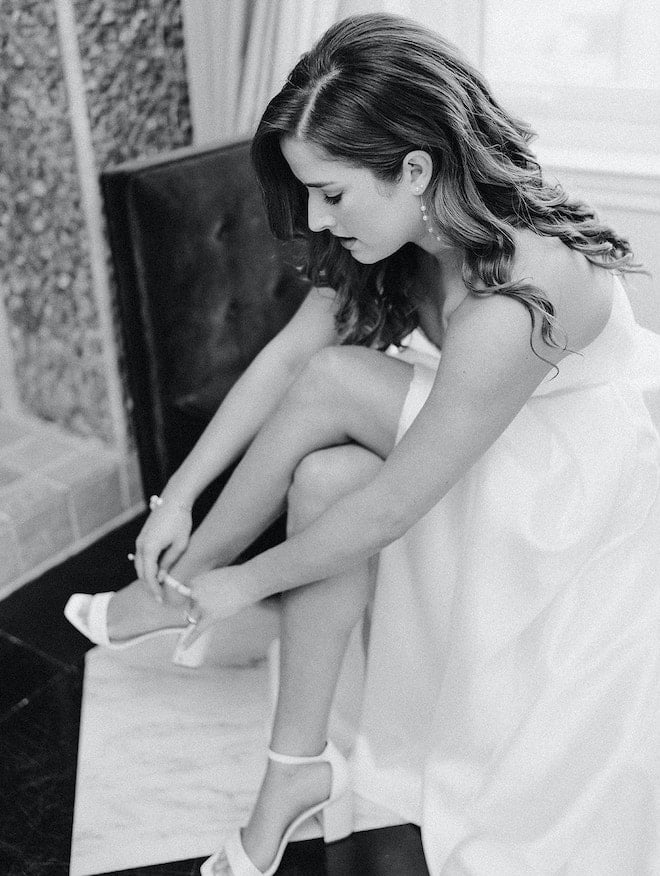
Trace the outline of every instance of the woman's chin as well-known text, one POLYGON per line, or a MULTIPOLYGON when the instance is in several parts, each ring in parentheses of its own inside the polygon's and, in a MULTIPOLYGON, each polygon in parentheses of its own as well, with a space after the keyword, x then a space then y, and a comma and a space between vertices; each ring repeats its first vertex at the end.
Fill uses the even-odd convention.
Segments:
POLYGON ((372 264, 382 259, 382 256, 378 255, 368 248, 362 245, 357 241, 350 248, 346 247, 349 251, 351 256, 357 261, 364 264, 372 264))

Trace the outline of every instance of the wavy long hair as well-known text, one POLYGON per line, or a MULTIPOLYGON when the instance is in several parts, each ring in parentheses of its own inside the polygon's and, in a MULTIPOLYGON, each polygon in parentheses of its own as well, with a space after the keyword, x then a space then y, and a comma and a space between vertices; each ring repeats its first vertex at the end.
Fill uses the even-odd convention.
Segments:
POLYGON ((597 265, 620 271, 640 270, 627 240, 601 222, 589 206, 568 196, 559 184, 547 184, 529 145, 535 134, 527 124, 513 117, 496 102, 481 75, 444 38, 404 18, 383 14, 368 14, 346 18, 331 27, 297 63, 280 92, 268 104, 252 142, 252 159, 261 185, 271 229, 278 239, 303 238, 306 242, 306 274, 314 285, 332 287, 338 296, 337 325, 342 342, 380 347, 398 342, 417 325, 417 301, 432 292, 435 276, 434 259, 410 243, 384 260, 368 266, 355 261, 329 232, 312 233, 307 226, 307 194, 281 154, 280 140, 293 135, 319 147, 333 157, 372 171, 378 179, 393 182, 400 178, 404 156, 413 149, 424 149, 434 161, 428 213, 441 233, 463 253, 462 278, 468 290, 475 295, 503 294, 519 299, 529 312, 534 326, 540 317, 544 341, 557 346, 555 312, 541 289, 511 275, 515 247, 513 229, 527 228, 542 236, 556 237, 597 265))

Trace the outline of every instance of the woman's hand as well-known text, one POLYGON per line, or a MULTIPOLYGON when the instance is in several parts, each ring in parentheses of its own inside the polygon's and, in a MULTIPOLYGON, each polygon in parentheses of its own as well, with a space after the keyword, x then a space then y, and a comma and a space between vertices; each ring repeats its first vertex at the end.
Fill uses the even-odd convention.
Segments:
POLYGON ((180 505, 163 500, 162 504, 155 507, 147 519, 136 541, 135 566, 137 575, 158 602, 162 602, 163 598, 158 574, 168 571, 185 551, 188 545, 192 528, 192 518, 190 510, 180 505))
POLYGON ((188 642, 190 644, 217 622, 228 618, 258 601, 260 597, 255 583, 245 572, 243 566, 227 566, 197 575, 186 582, 190 590, 191 605, 188 611, 188 620, 195 624, 195 629, 190 635, 188 642))

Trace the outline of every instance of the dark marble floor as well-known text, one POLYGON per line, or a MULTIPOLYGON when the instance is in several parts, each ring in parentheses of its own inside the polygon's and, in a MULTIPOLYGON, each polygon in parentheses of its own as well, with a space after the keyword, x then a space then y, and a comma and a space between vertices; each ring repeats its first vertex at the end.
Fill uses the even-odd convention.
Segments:
MULTIPOLYGON (((4 876, 66 876, 69 871, 84 655, 91 645, 66 622, 61 612, 69 595, 75 591, 94 592, 116 589, 131 581, 131 568, 124 558, 133 545, 142 520, 138 518, 0 602, 0 658, 2 669, 0 696, 0 873, 4 876)), ((290 844, 278 872, 285 876, 426 876, 418 828, 409 825, 362 832, 326 848, 320 840, 290 844)), ((154 876, 158 874, 197 876, 200 860, 191 860, 121 871, 126 876, 154 876)))

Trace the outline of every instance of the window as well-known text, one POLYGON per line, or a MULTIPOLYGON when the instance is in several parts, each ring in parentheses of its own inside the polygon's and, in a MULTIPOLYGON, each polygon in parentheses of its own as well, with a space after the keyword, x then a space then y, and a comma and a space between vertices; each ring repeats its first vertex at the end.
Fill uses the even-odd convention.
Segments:
POLYGON ((567 151, 595 161, 607 154, 609 163, 623 162, 643 166, 657 166, 660 159, 660 5, 654 0, 555 0, 481 0, 481 68, 503 104, 530 122, 539 134, 538 151, 557 158, 567 151))

